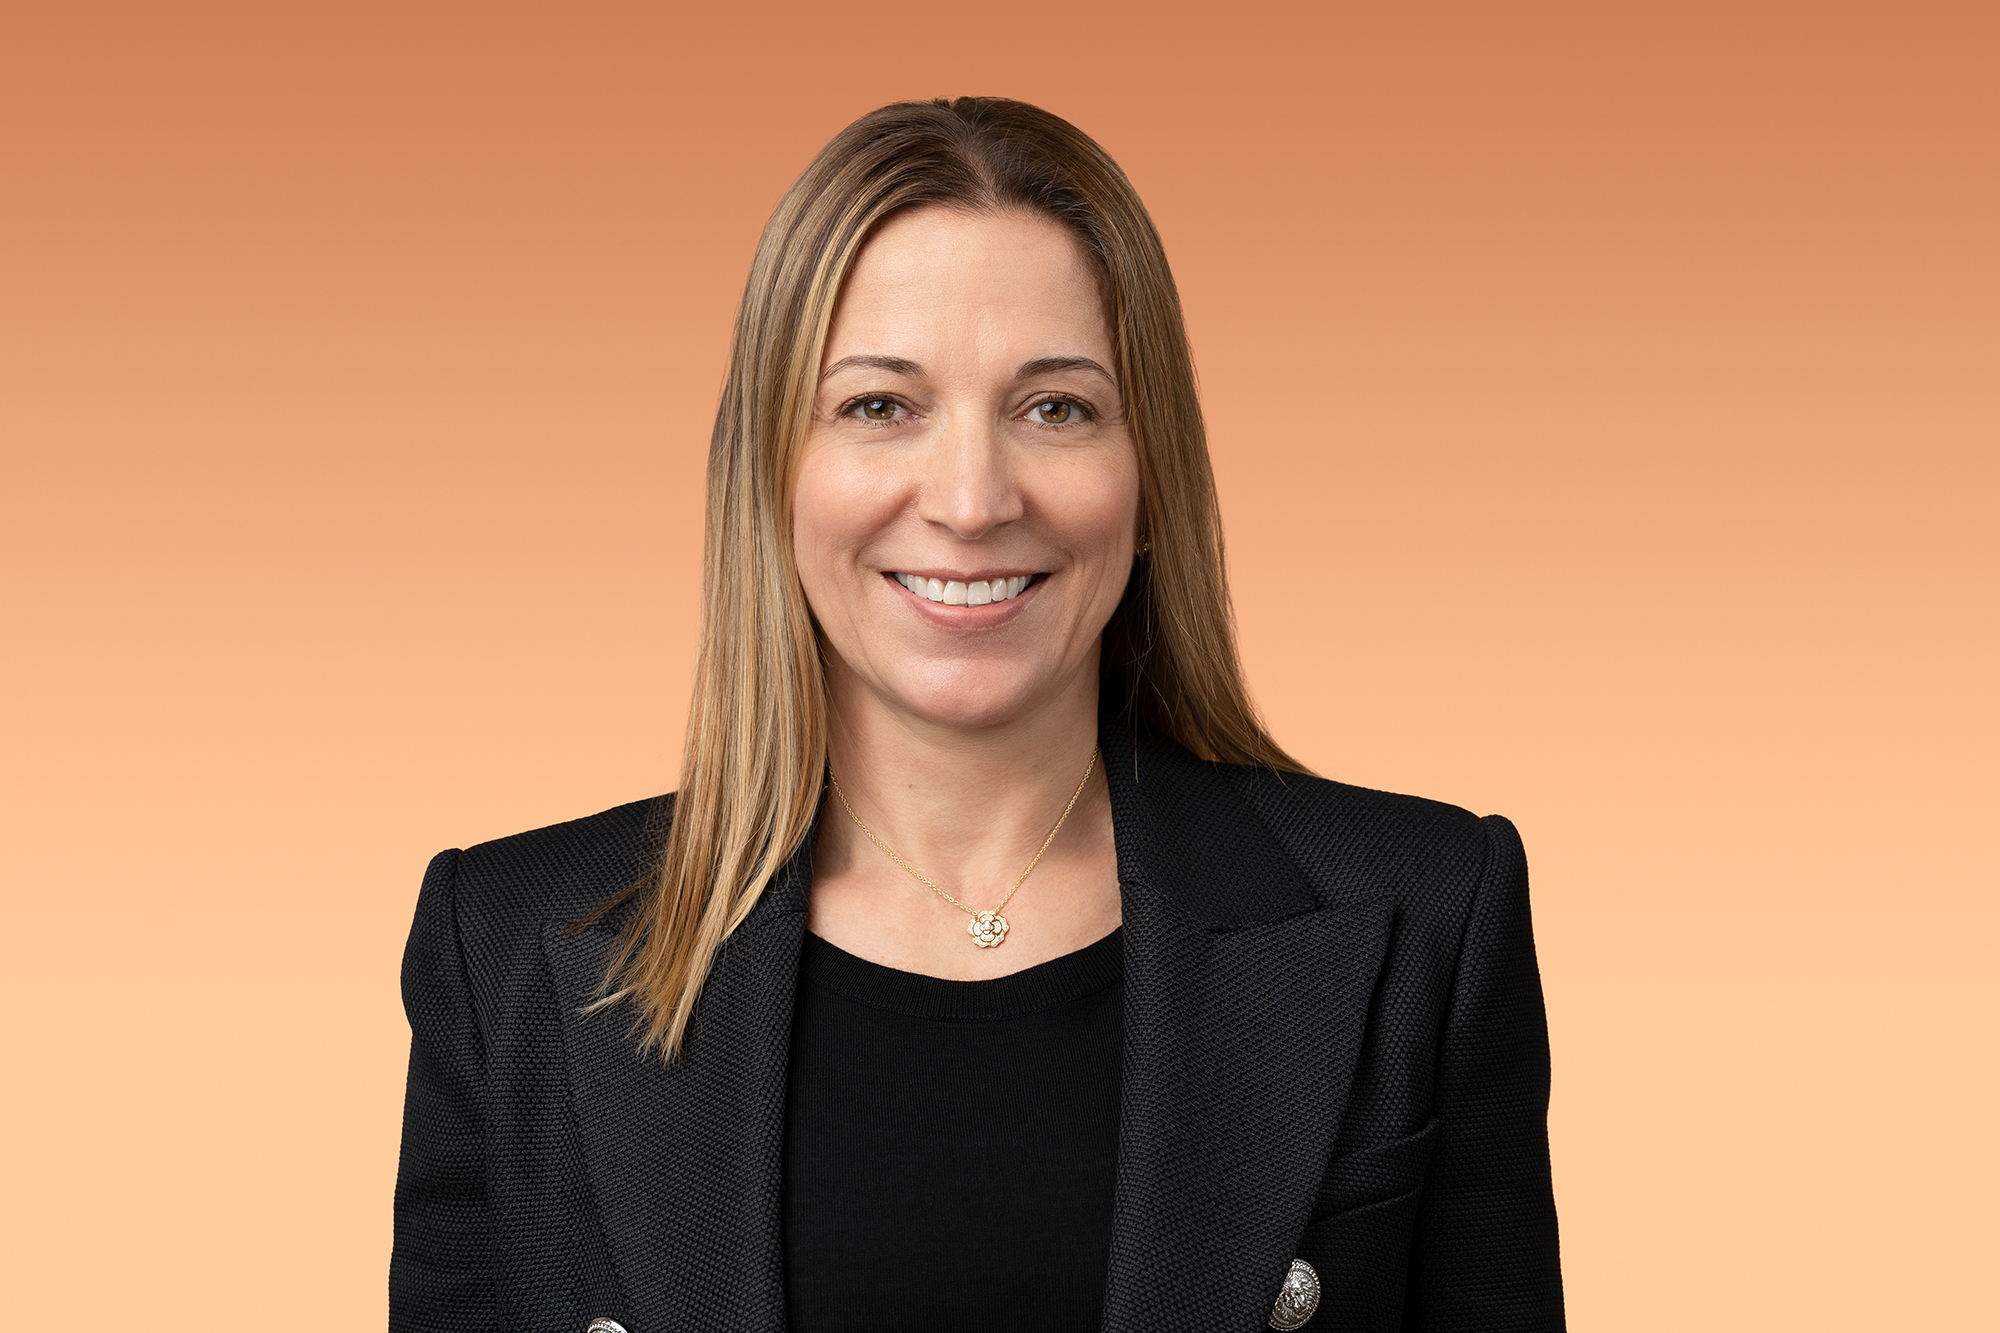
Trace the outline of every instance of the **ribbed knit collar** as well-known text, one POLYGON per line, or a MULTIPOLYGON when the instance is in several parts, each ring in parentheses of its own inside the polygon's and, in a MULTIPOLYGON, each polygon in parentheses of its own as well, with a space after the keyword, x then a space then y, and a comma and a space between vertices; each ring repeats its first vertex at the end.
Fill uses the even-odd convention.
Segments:
POLYGON ((1079 999, 1117 983, 1122 975, 1122 927, 1085 948, 1001 977, 968 981, 944 979, 902 971, 860 958, 809 932, 805 934, 800 964, 802 981, 830 990, 857 1003, 925 1019, 970 1022, 1009 1019, 1079 999))

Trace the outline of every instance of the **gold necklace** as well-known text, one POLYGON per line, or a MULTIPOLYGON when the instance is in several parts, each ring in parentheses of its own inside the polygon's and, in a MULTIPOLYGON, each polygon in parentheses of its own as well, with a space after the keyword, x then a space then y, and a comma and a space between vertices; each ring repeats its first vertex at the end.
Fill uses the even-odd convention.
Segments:
POLYGON ((980 911, 959 901, 884 843, 855 813, 830 768, 827 773, 833 789, 850 818, 871 842, 898 866, 949 904, 969 915, 968 933, 979 948, 994 948, 1004 942, 1010 925, 1002 912, 1039 862, 1076 803, 1094 768, 1097 751, 1094 746, 1085 772, 1068 802, 1041 846, 1000 903, 989 911, 980 911))

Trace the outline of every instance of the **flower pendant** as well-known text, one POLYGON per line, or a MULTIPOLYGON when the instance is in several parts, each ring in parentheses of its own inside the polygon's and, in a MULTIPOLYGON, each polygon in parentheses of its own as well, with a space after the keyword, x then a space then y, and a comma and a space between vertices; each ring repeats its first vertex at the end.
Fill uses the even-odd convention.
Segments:
POLYGON ((994 948, 1004 942, 1009 926, 1006 918, 994 910, 977 913, 968 924, 968 932, 977 946, 983 948, 994 948))

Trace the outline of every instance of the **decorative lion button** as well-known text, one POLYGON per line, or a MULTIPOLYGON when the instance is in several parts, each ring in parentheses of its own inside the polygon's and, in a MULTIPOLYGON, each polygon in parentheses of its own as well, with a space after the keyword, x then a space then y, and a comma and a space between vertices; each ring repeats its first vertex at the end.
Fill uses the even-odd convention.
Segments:
POLYGON ((1008 930, 1007 918, 994 911, 984 911, 976 914, 968 924, 968 932, 979 947, 984 948, 996 947, 1004 941, 1008 930))
POLYGON ((1309 1321, 1317 1309, 1320 1300, 1321 1286, 1315 1269, 1303 1259, 1294 1259, 1277 1296, 1269 1322, 1270 1328, 1283 1331, 1298 1330, 1309 1321))

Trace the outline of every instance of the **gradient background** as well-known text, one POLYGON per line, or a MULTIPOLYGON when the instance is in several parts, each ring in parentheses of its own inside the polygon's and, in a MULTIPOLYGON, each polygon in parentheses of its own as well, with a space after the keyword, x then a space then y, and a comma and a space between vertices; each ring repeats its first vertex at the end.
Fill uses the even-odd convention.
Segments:
POLYGON ((0 21, 0 439, 4 439, 4 799, 6 1156, 0 1289, 7 1324, 205 1329, 249 1314, 316 1331, 380 1324, 407 1034, 396 987, 400 952, 427 855, 671 788, 693 658, 702 457, 735 303, 761 221, 810 154, 850 118, 894 98, 994 91, 1043 103, 1101 139, 1149 200, 1181 280, 1211 420, 1249 675, 1279 737, 1325 774, 1512 815, 1528 840, 1556 1063, 1552 1132, 1573 1327, 1612 1330, 1994 1327, 1996 544, 2000 443, 2000 29, 1992 4, 1039 5, 662 6, 579 4, 17 4, 0 21))

